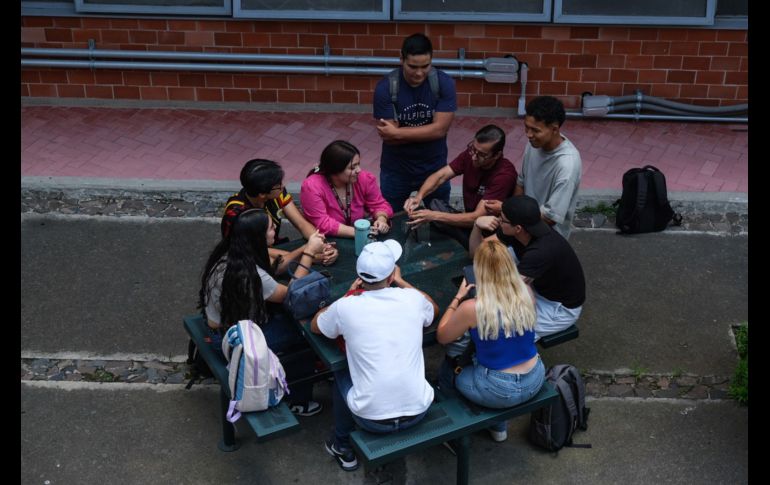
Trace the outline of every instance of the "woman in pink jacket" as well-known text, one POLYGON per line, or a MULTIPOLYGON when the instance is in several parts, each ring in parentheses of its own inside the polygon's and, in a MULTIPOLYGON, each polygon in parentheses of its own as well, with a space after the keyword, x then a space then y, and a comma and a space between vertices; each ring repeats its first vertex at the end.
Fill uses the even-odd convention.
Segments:
POLYGON ((337 140, 328 145, 321 154, 319 166, 311 170, 301 187, 300 198, 305 218, 310 222, 322 233, 326 235, 342 237, 354 237, 353 221, 364 218, 367 213, 372 219, 372 227, 380 233, 386 233, 389 229, 389 220, 393 213, 392 208, 383 197, 373 174, 360 168, 360 152, 355 146, 345 141, 337 140))

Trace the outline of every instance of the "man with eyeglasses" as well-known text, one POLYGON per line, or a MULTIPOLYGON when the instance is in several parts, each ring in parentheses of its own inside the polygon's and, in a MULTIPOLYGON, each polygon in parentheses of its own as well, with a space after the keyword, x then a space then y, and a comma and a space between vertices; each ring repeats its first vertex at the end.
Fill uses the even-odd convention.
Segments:
MULTIPOLYGON (((387 75, 376 85, 373 98, 373 116, 377 122, 376 129, 382 140, 382 149, 380 161, 380 187, 384 197, 394 210, 398 210, 413 191, 419 188, 428 176, 447 163, 447 151, 446 136, 457 109, 455 82, 450 76, 432 66, 433 49, 430 39, 422 33, 415 33, 404 40, 401 51, 401 67, 394 77, 387 75)), ((436 189, 430 197, 449 201, 450 187, 447 182, 436 189)))
POLYGON ((495 201, 499 204, 505 199, 511 196, 515 188, 517 177, 517 171, 512 162, 502 155, 505 144, 505 132, 496 125, 490 124, 480 129, 466 148, 450 163, 428 177, 414 196, 407 199, 403 206, 410 218, 408 224, 415 225, 431 222, 439 229, 458 240, 467 250, 470 233, 476 219, 487 214, 488 203, 495 201), (430 209, 417 209, 424 198, 443 184, 459 175, 463 175, 463 201, 465 212, 459 212, 439 199, 431 200, 430 209))
MULTIPOLYGON (((239 214, 246 210, 254 208, 264 209, 271 218, 275 227, 276 244, 288 241, 288 237, 280 238, 279 233, 283 217, 287 218, 302 235, 306 240, 317 230, 303 215, 294 203, 292 195, 283 186, 284 171, 277 162, 264 159, 254 159, 247 161, 240 173, 242 189, 228 199, 221 223, 222 238, 228 237, 233 223, 239 214)), ((283 272, 289 261, 300 258, 304 245, 291 252, 275 248, 268 248, 271 259, 281 256, 284 262, 279 266, 278 271, 283 272)), ((336 261, 338 254, 338 249, 327 243, 322 253, 315 255, 314 262, 329 265, 336 261)))
POLYGON ((476 220, 470 238, 470 253, 472 257, 484 238, 482 231, 495 231, 488 239, 496 239, 508 245, 519 272, 526 283, 531 285, 534 291, 537 320, 535 330, 537 339, 564 330, 575 323, 579 317, 586 297, 584 272, 576 253, 567 240, 543 220, 539 203, 532 197, 522 195, 511 197, 503 202, 500 216, 483 216, 476 220))

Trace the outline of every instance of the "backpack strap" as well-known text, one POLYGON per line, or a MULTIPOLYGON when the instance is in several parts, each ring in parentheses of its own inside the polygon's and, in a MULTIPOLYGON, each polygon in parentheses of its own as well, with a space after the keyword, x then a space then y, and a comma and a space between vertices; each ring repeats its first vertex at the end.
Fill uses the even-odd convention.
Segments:
MULTIPOLYGON (((584 387, 580 385, 576 385, 577 392, 578 418, 578 427, 583 430, 587 430, 587 420, 589 409, 585 407, 585 391, 584 387)), ((569 367, 567 371, 572 380, 576 383, 582 382, 582 377, 579 372, 575 367, 569 367)))
POLYGON ((429 83, 430 88, 434 98, 437 100, 440 96, 439 82, 438 77, 437 71, 433 66, 429 71, 427 76, 429 83))
MULTIPOLYGON (((577 423, 578 415, 578 408, 570 385, 564 379, 557 379, 554 384, 562 397, 562 403, 563 401, 574 423, 577 423)), ((576 426, 570 426, 569 434, 566 438, 566 445, 572 444, 572 437, 575 427, 576 426)))
POLYGON ((309 274, 310 273, 314 272, 313 271, 312 269, 304 265, 298 261, 290 261, 287 266, 287 271, 290 275, 292 279, 296 279, 295 272, 297 268, 297 267, 301 267, 307 270, 309 274), (292 264, 296 265, 295 266, 294 270, 290 269, 292 264))
POLYGON ((398 122, 397 104, 399 85, 401 72, 401 68, 397 68, 390 71, 388 75, 389 85, 389 90, 391 98, 391 103, 393 108, 394 120, 398 122))
MULTIPOLYGON (((397 105, 399 87, 401 72, 401 68, 392 69, 388 74, 389 91, 391 98, 391 103, 393 108, 394 120, 398 121, 398 103, 397 105)), ((428 83, 434 98, 438 100, 440 96, 440 87, 437 70, 432 66, 427 75, 428 83)))
POLYGON ((654 182, 657 195, 657 202, 659 207, 668 207, 672 213, 672 223, 676 226, 681 226, 683 218, 681 214, 672 210, 667 195, 667 188, 665 178, 662 172, 654 166, 648 165, 643 168, 652 171, 653 182, 654 182))
POLYGON ((647 194, 647 179, 646 172, 647 166, 641 171, 636 173, 637 181, 637 196, 635 208, 635 211, 642 211, 646 204, 647 194))
POLYGON ((657 198, 657 202, 659 206, 663 207, 668 204, 666 183, 665 178, 663 174, 660 170, 655 167, 650 165, 646 165, 643 170, 651 172, 651 176, 655 187, 657 198))

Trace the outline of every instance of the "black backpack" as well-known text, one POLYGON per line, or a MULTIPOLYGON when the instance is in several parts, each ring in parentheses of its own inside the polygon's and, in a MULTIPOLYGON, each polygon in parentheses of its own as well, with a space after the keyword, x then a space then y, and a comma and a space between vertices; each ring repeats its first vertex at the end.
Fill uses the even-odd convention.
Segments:
POLYGON ((622 196, 614 203, 617 207, 616 214, 616 225, 619 229, 618 234, 644 233, 664 230, 673 219, 674 225, 681 225, 682 216, 674 212, 668 200, 665 177, 662 172, 652 165, 647 165, 641 168, 630 169, 624 173, 622 180, 622 196))
POLYGON ((555 365, 546 372, 546 380, 553 385, 559 395, 559 399, 551 405, 540 409, 532 413, 529 431, 529 440, 534 444, 550 451, 557 451, 566 446, 573 447, 590 448, 591 444, 573 444, 572 439, 575 429, 587 430, 587 417, 591 409, 585 406, 585 387, 578 369, 570 365, 555 365))

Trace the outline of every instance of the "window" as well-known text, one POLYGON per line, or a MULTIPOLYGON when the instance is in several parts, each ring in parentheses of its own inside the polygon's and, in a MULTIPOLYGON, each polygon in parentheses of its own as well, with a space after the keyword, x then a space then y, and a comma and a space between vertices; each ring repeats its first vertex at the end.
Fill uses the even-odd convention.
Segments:
POLYGON ((441 21, 445 20, 476 21, 482 20, 491 21, 544 22, 549 22, 551 18, 551 0, 489 0, 482 2, 475 0, 394 0, 394 19, 441 21))
POLYGON ((255 19, 388 21, 393 20, 452 22, 466 22, 588 24, 678 26, 699 26, 715 28, 748 29, 748 0, 486 0, 482 2, 475 0, 21 0, 21 14, 25 16, 42 15, 47 16, 89 14, 137 14, 213 16, 255 19))
POLYGON ((227 15, 231 14, 231 2, 227 0, 74 0, 76 12, 122 13, 176 14, 227 15))
POLYGON ((619 24, 676 25, 713 25, 714 19, 716 0, 628 0, 624 1, 610 0, 554 0, 554 23, 563 23, 619 24))
POLYGON ((370 20, 390 20, 390 0, 233 0, 234 17, 244 18, 301 19, 370 20))

